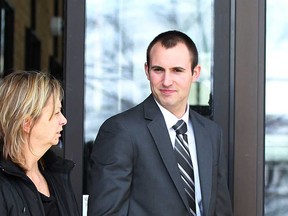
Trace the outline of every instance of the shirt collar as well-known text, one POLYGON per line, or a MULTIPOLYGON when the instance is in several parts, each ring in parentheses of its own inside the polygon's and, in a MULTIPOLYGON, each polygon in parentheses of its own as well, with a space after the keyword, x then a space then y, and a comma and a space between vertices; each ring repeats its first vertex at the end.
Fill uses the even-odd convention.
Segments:
POLYGON ((168 130, 172 128, 172 126, 176 124, 178 120, 182 119, 188 126, 189 114, 189 105, 187 102, 186 109, 186 110, 183 116, 179 119, 173 114, 157 102, 158 101, 154 99, 156 103, 160 109, 164 117, 168 130))

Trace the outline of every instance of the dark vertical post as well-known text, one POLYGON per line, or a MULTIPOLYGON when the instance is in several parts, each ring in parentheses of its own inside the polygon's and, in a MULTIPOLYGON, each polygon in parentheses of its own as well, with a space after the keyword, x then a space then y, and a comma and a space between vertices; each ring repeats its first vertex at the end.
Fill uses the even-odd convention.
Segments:
POLYGON ((228 157, 228 180, 231 197, 233 197, 233 193, 234 157, 234 134, 232 125, 234 125, 234 67, 233 69, 234 61, 234 47, 233 22, 234 18, 233 7, 233 1, 219 0, 214 2, 214 56, 212 98, 213 100, 212 109, 213 120, 221 126, 223 131, 223 141, 226 146, 228 157))
POLYGON ((265 130, 265 49, 265 0, 242 0, 236 1, 235 14, 235 93, 235 104, 234 145, 234 205, 235 215, 258 216, 264 215, 264 152, 265 130))
POLYGON ((65 0, 65 7, 66 11, 65 18, 65 33, 64 64, 64 73, 65 93, 64 104, 65 114, 68 120, 68 123, 65 128, 64 138, 65 158, 72 159, 76 164, 71 177, 77 200, 80 206, 82 206, 82 194, 83 146, 83 130, 84 108, 84 64, 85 20, 85 0, 65 0))

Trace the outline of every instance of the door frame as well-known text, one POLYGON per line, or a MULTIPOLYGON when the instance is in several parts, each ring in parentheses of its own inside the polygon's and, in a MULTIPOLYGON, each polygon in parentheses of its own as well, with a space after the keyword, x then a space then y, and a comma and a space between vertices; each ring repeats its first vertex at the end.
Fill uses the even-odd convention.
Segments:
MULTIPOLYGON (((223 127, 223 139, 227 147, 228 152, 229 184, 235 215, 262 216, 264 211, 264 199, 263 195, 264 181, 264 169, 265 87, 265 0, 233 0, 229 1, 220 0, 214 2, 214 18, 215 22, 214 29, 214 43, 213 92, 213 119, 223 127)), ((73 160, 76 164, 71 177, 77 200, 82 210, 82 188, 84 133, 83 127, 84 121, 84 95, 85 33, 85 0, 65 0, 65 7, 66 14, 65 25, 64 85, 65 90, 64 109, 68 122, 64 133, 65 157, 73 160)))

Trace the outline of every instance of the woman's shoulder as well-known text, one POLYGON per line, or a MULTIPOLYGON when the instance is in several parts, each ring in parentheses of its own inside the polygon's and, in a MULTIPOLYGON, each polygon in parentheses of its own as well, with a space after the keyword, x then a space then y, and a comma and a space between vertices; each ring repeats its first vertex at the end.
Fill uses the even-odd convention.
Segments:
POLYGON ((64 158, 55 152, 55 150, 49 149, 44 155, 42 158, 44 169, 47 169, 53 172, 68 173, 70 173, 73 168, 74 168, 75 164, 72 160, 69 160, 64 158))

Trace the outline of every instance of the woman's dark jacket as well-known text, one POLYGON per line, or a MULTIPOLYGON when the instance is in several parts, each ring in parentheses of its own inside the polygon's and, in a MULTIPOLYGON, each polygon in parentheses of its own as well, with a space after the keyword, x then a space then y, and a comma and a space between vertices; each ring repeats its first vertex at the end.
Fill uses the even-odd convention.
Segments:
MULTIPOLYGON (((13 163, 11 161, 3 159, 3 155, 0 150, 0 215, 3 216, 44 216, 45 214, 40 195, 32 181, 27 177, 23 170, 13 163)), ((59 210, 61 216, 79 216, 80 214, 72 188, 70 180, 70 173, 75 164, 72 161, 60 158, 52 150, 48 150, 42 158, 41 161, 43 161, 42 171, 45 177, 50 184, 54 191, 59 210)))

